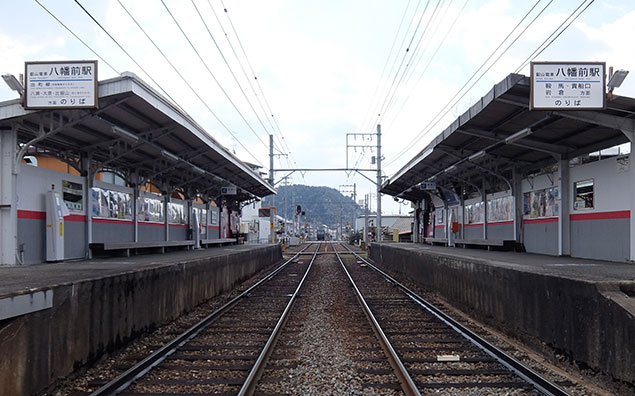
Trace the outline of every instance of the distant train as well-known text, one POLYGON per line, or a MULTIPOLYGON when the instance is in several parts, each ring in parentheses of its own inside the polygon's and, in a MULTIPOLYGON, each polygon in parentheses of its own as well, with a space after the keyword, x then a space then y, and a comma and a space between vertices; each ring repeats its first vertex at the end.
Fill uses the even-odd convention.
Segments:
POLYGON ((316 233, 317 240, 325 240, 325 231, 321 229, 318 229, 316 233))

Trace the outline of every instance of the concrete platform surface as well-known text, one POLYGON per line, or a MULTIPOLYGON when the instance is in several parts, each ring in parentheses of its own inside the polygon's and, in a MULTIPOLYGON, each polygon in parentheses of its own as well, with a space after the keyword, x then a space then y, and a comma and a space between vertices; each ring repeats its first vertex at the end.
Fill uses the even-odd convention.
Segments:
POLYGON ((402 249, 427 252, 449 256, 482 260, 493 266, 514 269, 539 274, 564 277, 577 280, 594 282, 613 281, 635 281, 635 263, 622 263, 606 261, 554 256, 526 253, 495 251, 490 251, 483 249, 469 249, 408 243, 400 243, 395 245, 402 249))
POLYGON ((233 254, 255 250, 274 245, 233 245, 229 246, 195 250, 185 250, 169 252, 162 254, 148 254, 126 257, 99 258, 90 260, 81 260, 21 266, 0 266, 0 299, 16 294, 28 293, 54 287, 111 276, 120 275, 141 270, 145 270, 206 259, 210 259, 233 254))
POLYGON ((199 304, 233 287, 258 272, 281 260, 282 254, 280 245, 238 245, 232 246, 149 255, 47 264, 18 267, 0 267, 0 369, 0 395, 22 395, 41 394, 53 383, 143 334, 190 311, 199 304))
POLYGON ((564 356, 582 367, 589 367, 635 385, 635 264, 600 261, 520 253, 432 246, 408 243, 375 243, 370 246, 370 257, 398 278, 411 280, 426 289, 435 291, 452 304, 470 315, 539 350, 555 355, 564 356))

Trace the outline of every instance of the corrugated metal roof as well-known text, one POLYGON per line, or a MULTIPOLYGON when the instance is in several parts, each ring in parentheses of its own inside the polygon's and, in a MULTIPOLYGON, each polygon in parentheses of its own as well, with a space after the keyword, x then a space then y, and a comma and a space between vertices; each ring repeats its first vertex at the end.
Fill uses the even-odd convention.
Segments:
POLYGON ((602 111, 529 111, 530 82, 528 77, 511 73, 450 125, 383 185, 381 192, 415 201, 422 198, 425 193, 416 186, 423 181, 433 181, 446 190, 456 191, 459 187, 470 186, 475 189, 481 185, 484 178, 504 184, 511 180, 513 168, 525 175, 535 172, 562 159, 570 159, 592 152, 629 142, 624 131, 632 133, 635 129, 635 98, 614 96, 608 103, 607 109, 602 111), (530 127, 529 135, 514 139, 509 137, 518 133, 530 127))
POLYGON ((250 167, 246 165, 220 144, 189 116, 134 75, 127 73, 119 77, 99 82, 99 109, 87 110, 49 110, 27 111, 16 101, 0 102, 0 125, 17 127, 19 143, 27 143, 44 131, 46 138, 37 143, 37 149, 76 158, 82 154, 91 153, 92 159, 103 166, 130 174, 137 173, 141 179, 151 179, 172 189, 181 188, 211 196, 219 196, 221 187, 233 185, 239 189, 239 199, 247 199, 252 196, 261 197, 274 193, 275 189, 250 167), (128 133, 123 136, 113 132, 112 126, 120 127, 128 133))

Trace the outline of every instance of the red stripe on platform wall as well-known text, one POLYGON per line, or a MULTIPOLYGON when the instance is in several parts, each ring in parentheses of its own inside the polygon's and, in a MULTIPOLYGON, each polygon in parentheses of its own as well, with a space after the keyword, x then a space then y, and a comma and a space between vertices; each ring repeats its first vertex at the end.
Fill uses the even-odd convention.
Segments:
POLYGON ((219 230, 220 228, 220 226, 208 226, 208 228, 215 229, 215 230, 219 230))
POLYGON ((65 216, 64 219, 65 221, 78 222, 86 222, 86 216, 84 215, 70 214, 72 215, 65 216))
POLYGON ((131 225, 133 224, 132 220, 125 220, 111 219, 93 218, 92 221, 94 223, 118 224, 127 225, 131 225))
POLYGON ((181 224, 169 224, 170 227, 183 228, 187 228, 187 225, 181 224))
POLYGON ((488 223, 488 226, 501 225, 512 225, 515 223, 512 221, 501 221, 497 222, 492 222, 488 223))
POLYGON ((630 219, 630 211, 626 210, 624 211, 600 212, 574 214, 570 215, 570 221, 591 220, 597 220, 620 219, 630 219))
POLYGON ((483 225, 483 223, 477 223, 473 224, 465 224, 464 227, 482 227, 483 225))
POLYGON ((548 223, 556 223, 558 222, 558 218, 556 217, 554 218, 549 218, 529 219, 524 219, 523 222, 525 224, 529 224, 548 223))
POLYGON ((140 225, 149 226, 153 226, 164 227, 165 225, 164 223, 148 222, 139 221, 138 224, 140 225))
POLYGON ((17 210, 17 218, 20 219, 25 219, 42 220, 46 220, 46 213, 44 212, 39 211, 21 210, 17 210))
POLYGON ((437 229, 441 229, 445 228, 445 225, 436 225, 435 228, 437 229))

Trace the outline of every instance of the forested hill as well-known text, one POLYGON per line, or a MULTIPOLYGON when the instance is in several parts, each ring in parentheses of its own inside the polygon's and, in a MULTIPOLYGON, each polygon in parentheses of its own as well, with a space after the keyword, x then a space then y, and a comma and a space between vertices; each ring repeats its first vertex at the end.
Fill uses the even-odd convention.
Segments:
MULTIPOLYGON (((277 208, 278 214, 288 219, 294 218, 298 204, 305 213, 303 222, 318 226, 325 224, 333 229, 340 221, 340 216, 342 216, 343 222, 350 221, 358 214, 362 214, 362 209, 358 207, 350 196, 344 196, 338 190, 328 187, 324 187, 300 185, 292 185, 288 186, 281 186, 277 188, 278 193, 273 198, 274 204, 277 208)), ((270 206, 272 196, 268 196, 263 201, 263 206, 270 206)))

